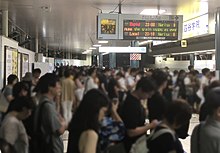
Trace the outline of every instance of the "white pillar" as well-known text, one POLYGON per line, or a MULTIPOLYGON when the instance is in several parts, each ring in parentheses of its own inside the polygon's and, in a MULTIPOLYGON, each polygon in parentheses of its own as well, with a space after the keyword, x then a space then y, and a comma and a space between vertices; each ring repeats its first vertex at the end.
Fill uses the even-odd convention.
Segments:
POLYGON ((8 10, 3 10, 2 13, 2 35, 6 36, 7 38, 8 36, 8 10))

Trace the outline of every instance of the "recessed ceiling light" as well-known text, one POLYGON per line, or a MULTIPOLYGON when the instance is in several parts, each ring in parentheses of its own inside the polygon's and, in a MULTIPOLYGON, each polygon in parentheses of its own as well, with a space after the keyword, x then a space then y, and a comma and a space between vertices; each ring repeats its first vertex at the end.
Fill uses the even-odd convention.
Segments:
POLYGON ((98 48, 93 47, 88 48, 91 50, 96 50, 98 48))
POLYGON ((92 46, 96 47, 101 47, 103 45, 96 44, 92 46))
MULTIPOLYGON (((145 9, 139 14, 144 15, 158 15, 158 9, 145 9)), ((159 14, 162 14, 166 12, 166 10, 160 9, 159 12, 159 14)))
POLYGON ((107 41, 98 41, 98 43, 103 44, 105 44, 109 42, 107 41))
POLYGON ((87 50, 81 53, 83 54, 87 54, 93 51, 91 50, 87 50))

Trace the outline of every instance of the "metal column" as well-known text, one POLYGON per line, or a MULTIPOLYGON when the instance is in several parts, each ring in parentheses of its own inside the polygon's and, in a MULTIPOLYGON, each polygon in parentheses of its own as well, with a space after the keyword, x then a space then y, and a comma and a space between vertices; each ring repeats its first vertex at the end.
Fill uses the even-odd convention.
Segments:
POLYGON ((99 59, 98 63, 100 68, 104 67, 103 66, 103 54, 101 54, 99 55, 99 59))
POLYGON ((116 68, 116 53, 110 53, 109 56, 109 68, 116 68))
POLYGON ((195 56, 193 52, 191 55, 190 53, 190 65, 193 65, 194 67, 194 60, 195 60, 194 56, 195 56))
POLYGON ((215 40, 216 56, 215 58, 216 62, 216 76, 219 80, 220 72, 220 8, 217 8, 216 14, 216 18, 215 33, 215 40))

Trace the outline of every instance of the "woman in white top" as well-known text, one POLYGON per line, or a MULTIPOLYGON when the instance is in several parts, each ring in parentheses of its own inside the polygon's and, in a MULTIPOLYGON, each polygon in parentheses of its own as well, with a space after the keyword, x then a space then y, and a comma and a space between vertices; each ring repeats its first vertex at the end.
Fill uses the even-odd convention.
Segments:
POLYGON ((92 68, 88 70, 88 77, 85 82, 85 89, 84 93, 85 93, 92 89, 98 89, 97 77, 96 74, 97 76, 96 71, 98 71, 94 68, 92 68))

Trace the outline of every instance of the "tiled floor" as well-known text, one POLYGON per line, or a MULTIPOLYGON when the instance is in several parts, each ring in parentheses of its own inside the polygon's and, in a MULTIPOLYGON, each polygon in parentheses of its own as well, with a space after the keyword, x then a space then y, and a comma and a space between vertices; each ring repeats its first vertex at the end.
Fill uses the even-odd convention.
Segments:
MULTIPOLYGON (((193 114, 190 122, 190 126, 188 134, 189 134, 189 138, 188 136, 185 140, 181 140, 181 141, 183 145, 183 147, 186 153, 190 153, 190 140, 192 132, 195 126, 198 125, 199 121, 199 116, 197 114, 193 114)), ((66 131, 62 137, 63 138, 64 146, 64 153, 66 152, 68 139, 68 132, 66 131)))

